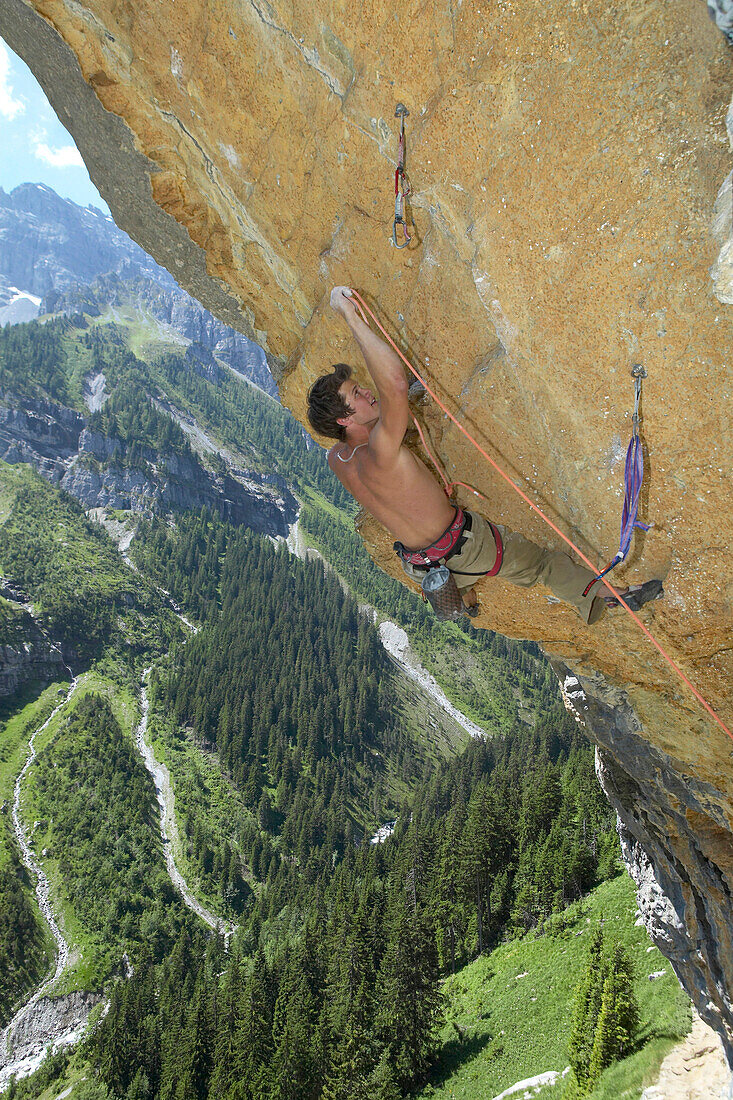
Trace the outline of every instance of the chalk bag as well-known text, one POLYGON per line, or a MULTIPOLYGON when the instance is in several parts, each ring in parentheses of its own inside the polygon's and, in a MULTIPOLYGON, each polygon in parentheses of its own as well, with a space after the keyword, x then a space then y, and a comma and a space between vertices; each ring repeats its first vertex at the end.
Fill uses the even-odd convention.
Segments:
POLYGON ((438 619, 445 621, 454 621, 460 618, 465 611, 461 597, 452 573, 444 566, 440 566, 426 573, 421 584, 423 593, 435 612, 438 619))

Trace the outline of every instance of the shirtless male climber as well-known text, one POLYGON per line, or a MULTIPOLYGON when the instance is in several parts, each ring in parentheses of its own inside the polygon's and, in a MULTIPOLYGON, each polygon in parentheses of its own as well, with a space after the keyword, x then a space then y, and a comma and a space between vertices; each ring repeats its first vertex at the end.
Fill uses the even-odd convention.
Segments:
MULTIPOLYGON (((479 610, 473 586, 479 576, 495 576, 527 588, 539 582, 548 586, 559 599, 573 605, 587 624, 596 623, 608 607, 620 606, 607 589, 597 593, 595 585, 584 595, 594 575, 563 552, 542 548, 502 525, 491 523, 475 512, 455 507, 423 463, 402 444, 409 419, 407 379, 400 358, 359 316, 348 287, 338 286, 331 291, 331 307, 345 319, 363 355, 378 396, 353 380, 351 367, 340 363, 314 383, 308 394, 308 418, 316 432, 339 441, 327 454, 330 468, 350 494, 396 538, 395 547, 406 574, 419 583, 427 570, 444 563, 453 575, 468 614, 474 616, 479 610)), ((653 580, 620 593, 633 610, 662 595, 661 581, 653 580)))

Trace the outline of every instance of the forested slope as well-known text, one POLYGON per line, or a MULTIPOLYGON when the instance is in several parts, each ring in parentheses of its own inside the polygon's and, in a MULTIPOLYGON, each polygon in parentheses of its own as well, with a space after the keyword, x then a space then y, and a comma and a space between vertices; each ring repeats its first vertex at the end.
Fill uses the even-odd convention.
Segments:
POLYGON ((233 956, 214 965, 193 960, 177 979, 165 966, 155 977, 141 970, 121 989, 96 1037, 96 1053, 107 1081, 121 1097, 141 1072, 154 1087, 150 1095, 247 1096, 309 1097, 338 1096, 388 1097, 425 1079, 436 1047, 440 1014, 439 978, 494 944, 504 931, 531 927, 613 869, 616 842, 608 812, 592 782, 592 766, 573 726, 559 712, 538 732, 490 743, 475 743, 451 766, 438 769, 401 816, 393 839, 384 845, 348 844, 336 862, 287 858, 286 842, 275 842, 277 871, 267 879, 245 935, 235 941, 233 956), (140 1020, 149 1015, 151 981, 160 991, 154 1020, 143 1027, 163 1037, 153 1052, 145 1046, 140 1020), (128 1035, 124 1064, 112 1055, 122 1031, 128 1035), (533 749, 539 753, 536 766, 525 766, 533 749))
POLYGON ((26 797, 27 812, 39 815, 33 843, 43 855, 63 902, 67 927, 81 937, 84 959, 76 979, 87 989, 99 989, 112 972, 124 973, 123 955, 136 959, 143 950, 159 961, 166 957, 181 929, 191 922, 166 873, 158 822, 152 812, 154 794, 151 781, 130 738, 123 729, 107 698, 91 690, 76 701, 57 725, 53 736, 40 753, 26 797))
POLYGON ((615 869, 616 842, 612 819, 594 781, 591 754, 559 703, 532 731, 520 722, 512 734, 472 744, 451 762, 432 762, 424 779, 414 773, 422 747, 390 743, 390 667, 380 650, 374 629, 319 563, 300 563, 255 536, 219 527, 211 517, 201 517, 185 531, 143 544, 142 554, 202 554, 208 567, 170 573, 176 595, 202 611, 203 630, 159 671, 155 712, 213 753, 250 816, 246 833, 229 839, 243 861, 252 893, 238 915, 243 924, 230 960, 190 964, 185 976, 142 968, 120 992, 96 1039, 95 1056, 119 1096, 144 1074, 154 1096, 235 1096, 246 1080, 245 1096, 393 1095, 425 1078, 435 1047, 440 1014, 439 979, 496 942, 506 931, 532 928, 615 869), (358 842, 373 812, 369 790, 385 768, 415 792, 394 786, 395 834, 384 846, 358 842), (162 1036, 152 1053, 139 1030, 151 983, 160 990, 155 1017, 143 1031, 162 1036), (133 1027, 124 1062, 112 1054, 120 1032, 133 1027))

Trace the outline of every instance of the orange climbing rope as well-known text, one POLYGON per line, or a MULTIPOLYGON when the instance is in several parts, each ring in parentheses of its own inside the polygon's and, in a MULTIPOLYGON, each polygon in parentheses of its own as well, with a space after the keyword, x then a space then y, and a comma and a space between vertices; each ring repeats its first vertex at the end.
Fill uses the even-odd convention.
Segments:
MULTIPOLYGON (((556 533, 595 574, 596 569, 584 554, 545 514, 501 468, 470 434, 430 388, 425 381, 400 350, 358 293, 352 289, 351 293, 365 322, 368 326, 367 312, 390 345, 437 404, 473 446, 520 496, 556 533)), ((712 718, 733 741, 733 734, 684 673, 606 578, 602 576, 601 581, 623 607, 657 650, 712 718)), ((481 493, 464 483, 456 482, 452 485, 459 485, 486 499, 481 493)), ((435 460, 431 456, 447 488, 450 486, 435 460)), ((430 455, 423 435, 415 421, 426 449, 430 455)))

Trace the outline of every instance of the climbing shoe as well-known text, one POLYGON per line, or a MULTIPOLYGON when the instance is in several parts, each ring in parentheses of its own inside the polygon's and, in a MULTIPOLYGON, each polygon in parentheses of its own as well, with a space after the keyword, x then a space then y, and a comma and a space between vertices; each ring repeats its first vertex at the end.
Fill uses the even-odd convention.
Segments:
MULTIPOLYGON (((620 595, 632 611, 638 611, 642 606, 651 601, 663 598, 664 594, 662 581, 658 579, 652 579, 640 585, 632 585, 625 592, 621 592, 620 595)), ((608 599, 607 606, 611 609, 621 606, 618 600, 608 599)))

